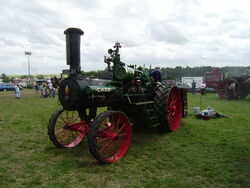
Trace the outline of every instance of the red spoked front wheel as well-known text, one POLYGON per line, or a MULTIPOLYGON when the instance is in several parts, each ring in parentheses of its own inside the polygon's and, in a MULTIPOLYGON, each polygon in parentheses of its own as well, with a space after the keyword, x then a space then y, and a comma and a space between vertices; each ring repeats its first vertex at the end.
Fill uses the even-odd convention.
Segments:
POLYGON ((67 111, 62 108, 58 110, 51 116, 51 117, 49 121, 48 128, 48 134, 50 139, 54 145, 60 148, 67 148, 74 147, 77 145, 81 143, 87 133, 89 128, 87 123, 79 117, 79 113, 76 111, 67 111))
POLYGON ((105 111, 97 116, 94 121, 92 126, 90 128, 88 136, 88 141, 89 149, 95 159, 102 163, 109 163, 117 161, 121 159, 125 155, 129 148, 131 140, 131 124, 129 120, 125 114, 119 111, 105 111))
POLYGON ((167 112, 166 114, 168 122, 168 127, 169 125, 170 130, 175 131, 179 129, 181 125, 182 111, 182 102, 181 97, 179 91, 177 87, 173 87, 169 92, 167 102, 167 112))

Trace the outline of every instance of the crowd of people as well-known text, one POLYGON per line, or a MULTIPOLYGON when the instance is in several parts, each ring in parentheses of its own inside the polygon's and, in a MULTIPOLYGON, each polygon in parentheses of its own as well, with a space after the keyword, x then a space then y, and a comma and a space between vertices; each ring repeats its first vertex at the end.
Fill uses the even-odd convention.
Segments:
POLYGON ((35 85, 35 89, 38 94, 39 90, 40 92, 41 97, 47 98, 45 97, 50 97, 54 98, 58 87, 59 81, 57 78, 58 77, 54 77, 52 78, 50 79, 52 80, 45 81, 38 83, 35 85))
MULTIPOLYGON (((39 82, 37 80, 36 84, 33 84, 32 87, 33 88, 35 89, 37 95, 39 95, 44 98, 50 97, 54 98, 56 94, 57 89, 59 84, 59 79, 56 78, 58 77, 54 77, 47 81, 44 80, 39 82)), ((13 83, 13 85, 15 88, 15 95, 17 99, 20 99, 21 97, 21 91, 20 91, 22 87, 17 83, 13 83)))
POLYGON ((50 82, 42 82, 42 83, 35 85, 35 89, 38 94, 39 90, 40 92, 41 97, 45 97, 43 98, 50 97, 55 97, 56 87, 53 87, 52 83, 50 82))

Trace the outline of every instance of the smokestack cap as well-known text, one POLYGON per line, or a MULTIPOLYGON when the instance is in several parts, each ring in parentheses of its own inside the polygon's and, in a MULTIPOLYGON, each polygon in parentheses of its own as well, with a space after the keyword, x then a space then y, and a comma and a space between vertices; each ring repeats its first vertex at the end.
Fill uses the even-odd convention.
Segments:
POLYGON ((83 35, 84 33, 81 29, 75 28, 69 28, 65 30, 64 33, 65 34, 71 33, 75 33, 78 34, 83 35))

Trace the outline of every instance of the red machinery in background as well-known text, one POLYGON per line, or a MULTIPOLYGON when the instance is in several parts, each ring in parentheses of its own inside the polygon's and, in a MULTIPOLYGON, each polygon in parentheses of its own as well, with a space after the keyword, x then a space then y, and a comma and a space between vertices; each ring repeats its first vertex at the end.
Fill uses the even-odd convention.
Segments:
POLYGON ((205 79, 204 79, 207 88, 214 88, 216 92, 221 98, 225 100, 230 99, 244 99, 249 93, 250 95, 250 74, 245 73, 233 75, 229 73, 224 74, 224 72, 219 68, 217 68, 212 71, 205 74, 205 79))

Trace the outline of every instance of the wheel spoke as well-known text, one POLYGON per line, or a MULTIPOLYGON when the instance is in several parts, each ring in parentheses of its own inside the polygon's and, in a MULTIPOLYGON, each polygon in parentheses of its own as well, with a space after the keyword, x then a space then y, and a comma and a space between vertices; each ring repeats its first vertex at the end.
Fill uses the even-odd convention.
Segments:
POLYGON ((57 137, 58 137, 64 133, 65 133, 65 130, 62 130, 55 135, 57 137))
POLYGON ((106 158, 109 158, 109 154, 112 147, 112 145, 110 144, 107 149, 106 154, 106 158))
POLYGON ((69 140, 70 131, 68 130, 67 129, 67 133, 65 137, 66 140, 69 140))
POLYGON ((115 146, 118 144, 115 144, 119 141, 115 140, 114 140, 113 144, 114 143, 112 146, 112 152, 113 150, 112 154, 113 152, 113 157, 115 161, 116 155, 116 151, 115 146))
POLYGON ((119 134, 121 130, 125 127, 126 124, 123 124, 121 128, 117 131, 117 134, 119 134))
POLYGON ((65 131, 62 137, 59 142, 62 144, 67 134, 67 131, 65 131))
POLYGON ((69 137, 70 141, 73 137, 74 140, 74 137, 72 131, 69 131, 68 139, 69 137), (70 138, 71 138, 71 139, 70 140, 70 138))
POLYGON ((99 114, 94 121, 92 126, 90 128, 88 140, 89 144, 89 149, 93 156, 99 161, 103 163, 107 163, 114 162, 121 159, 126 153, 128 149, 130 144, 131 134, 131 128, 130 123, 125 114, 121 112, 117 111, 106 111, 99 114))
POLYGON ((175 107, 171 107, 171 109, 169 106, 168 111, 169 116, 170 115, 174 115, 176 111, 176 108, 175 107))
POLYGON ((115 133, 119 127, 119 126, 121 119, 122 118, 118 118, 118 120, 114 128, 115 133))
POLYGON ((68 124, 70 124, 69 119, 68 111, 66 111, 67 123, 68 124))
POLYGON ((122 133, 124 134, 118 134, 117 137, 121 137, 125 135, 127 135, 127 133, 122 133))
POLYGON ((113 116, 111 116, 111 128, 112 126, 114 130, 115 126, 114 128, 115 124, 115 122, 114 124, 115 120, 115 117, 113 116))
POLYGON ((103 129, 100 129, 99 132, 98 136, 103 137, 105 137, 110 136, 110 132, 107 131, 103 129), (101 133, 100 134, 100 132, 101 132, 101 133))
MULTIPOLYGON (((77 117, 72 121, 72 123, 77 122, 77 121, 79 118, 79 116, 75 116, 77 117)), ((79 119, 79 121, 80 121, 80 120, 79 119)))
POLYGON ((86 134, 86 130, 88 130, 88 126, 86 123, 82 124, 75 122, 73 122, 80 118, 79 117, 76 113, 75 111, 67 111, 63 109, 58 109, 52 116, 49 122, 48 128, 48 132, 50 140, 58 147, 63 147, 67 148, 69 147, 73 147, 79 144, 84 138, 86 134), (79 131, 82 127, 83 131, 79 133, 79 131), (77 123, 76 126, 72 124, 77 123), (73 129, 75 130, 71 130, 71 128, 73 129))
MULTIPOLYGON (((76 144, 77 140, 77 137, 81 134, 77 135, 75 131, 71 131, 71 133, 72 137, 71 137, 75 144, 76 144)), ((81 138, 82 138, 82 137, 81 136, 81 138)))
POLYGON ((112 139, 112 137, 106 137, 108 138, 104 138, 96 141, 101 142, 102 142, 112 139))
POLYGON ((175 95, 175 97, 172 101, 171 105, 175 105, 177 102, 178 99, 175 95))
POLYGON ((102 145, 102 147, 99 151, 99 153, 102 153, 104 149, 105 150, 108 146, 109 145, 111 144, 113 140, 108 141, 103 147, 102 145))
POLYGON ((66 124, 68 124, 64 118, 63 117, 61 113, 59 116, 59 118, 66 124))
POLYGON ((73 111, 71 116, 70 119, 70 124, 73 124, 74 123, 73 119, 74 121, 74 112, 76 111, 73 111))
POLYGON ((65 122, 56 122, 55 125, 55 130, 64 130, 64 125, 67 125, 63 123, 65 122))

